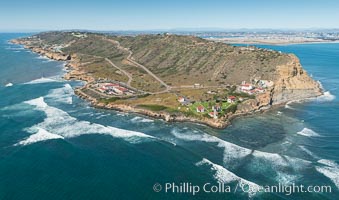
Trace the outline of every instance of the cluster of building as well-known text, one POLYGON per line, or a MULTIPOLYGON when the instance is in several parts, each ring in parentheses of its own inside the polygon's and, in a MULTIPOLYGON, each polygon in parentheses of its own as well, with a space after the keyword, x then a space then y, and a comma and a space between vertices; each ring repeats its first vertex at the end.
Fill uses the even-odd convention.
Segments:
POLYGON ((191 104, 191 101, 185 97, 184 96, 180 96, 179 98, 178 96, 178 102, 182 104, 180 105, 182 105, 186 106, 191 104))
POLYGON ((251 95, 256 94, 264 93, 266 90, 266 88, 272 87, 274 83, 272 82, 274 81, 262 80, 254 80, 255 84, 247 83, 245 82, 247 81, 243 81, 240 86, 240 91, 251 95))
MULTIPOLYGON (((217 119, 218 117, 219 112, 221 112, 222 108, 220 104, 217 104, 212 106, 212 111, 208 113, 209 116, 213 118, 217 119)), ((204 113, 206 110, 204 106, 202 105, 200 105, 196 107, 196 112, 199 113, 204 113)))
MULTIPOLYGON (((208 112, 208 115, 213 118, 217 119, 218 118, 218 114, 222 111, 222 104, 220 103, 216 103, 215 105, 211 106, 211 109, 207 109, 201 104, 199 105, 195 108, 197 113, 203 113, 208 112)), ((177 100, 183 106, 188 106, 193 105, 191 104, 195 102, 193 100, 193 102, 183 96, 179 96, 177 100)), ((244 98, 233 96, 228 96, 226 100, 227 100, 228 103, 234 103, 238 101, 242 101, 243 99, 244 98)))
POLYGON ((127 88, 117 83, 98 83, 95 85, 97 90, 103 93, 110 95, 119 95, 117 96, 124 95, 131 95, 136 93, 134 91, 127 88))
POLYGON ((85 33, 78 33, 72 32, 72 34, 71 32, 72 36, 79 38, 86 38, 87 36, 87 34, 85 33))

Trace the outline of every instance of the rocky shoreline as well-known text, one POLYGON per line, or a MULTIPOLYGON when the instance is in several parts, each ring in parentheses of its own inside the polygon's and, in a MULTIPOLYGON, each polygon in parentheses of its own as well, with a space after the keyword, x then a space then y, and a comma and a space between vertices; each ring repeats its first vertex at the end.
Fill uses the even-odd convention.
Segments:
MULTIPOLYGON (((319 96, 323 94, 320 84, 307 75, 307 73, 303 70, 297 57, 291 54, 290 53, 291 62, 281 66, 277 66, 275 82, 274 88, 262 94, 257 95, 255 99, 248 100, 238 106, 238 110, 234 113, 230 113, 224 117, 219 119, 205 118, 200 119, 186 116, 182 114, 172 114, 162 111, 152 111, 145 109, 130 106, 126 104, 122 104, 110 103, 106 104, 100 102, 96 99, 81 91, 81 89, 75 89, 75 94, 81 98, 90 102, 93 107, 104 109, 108 109, 131 113, 135 113, 158 119, 162 119, 168 122, 187 122, 203 124, 218 129, 223 129, 230 125, 232 120, 238 117, 268 110, 273 106, 275 107, 284 105, 291 101, 296 101, 319 96)), ((29 46, 29 43, 19 40, 12 40, 11 42, 15 44, 19 44, 32 51, 48 58, 59 61, 65 61, 66 63, 65 67, 70 70, 63 76, 67 80, 81 80, 87 82, 83 88, 86 88, 87 84, 95 81, 94 78, 88 75, 79 68, 81 64, 76 55, 68 55, 61 52, 54 52, 38 47, 29 46)))

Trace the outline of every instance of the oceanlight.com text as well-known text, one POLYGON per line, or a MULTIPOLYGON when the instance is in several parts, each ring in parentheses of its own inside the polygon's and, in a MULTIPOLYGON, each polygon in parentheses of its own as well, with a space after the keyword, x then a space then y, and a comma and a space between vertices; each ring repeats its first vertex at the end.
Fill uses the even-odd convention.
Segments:
POLYGON ((251 194, 251 195, 259 193, 280 193, 288 196, 297 193, 332 193, 332 187, 328 185, 309 185, 297 184, 293 183, 288 185, 284 185, 279 183, 278 185, 258 185, 253 183, 243 182, 241 181, 234 185, 223 183, 206 183, 202 185, 197 185, 189 182, 173 183, 175 182, 167 183, 162 183, 164 184, 157 183, 153 185, 153 190, 156 192, 172 193, 176 193, 180 194, 184 193, 193 195, 193 196, 199 193, 237 193, 241 192, 251 194))

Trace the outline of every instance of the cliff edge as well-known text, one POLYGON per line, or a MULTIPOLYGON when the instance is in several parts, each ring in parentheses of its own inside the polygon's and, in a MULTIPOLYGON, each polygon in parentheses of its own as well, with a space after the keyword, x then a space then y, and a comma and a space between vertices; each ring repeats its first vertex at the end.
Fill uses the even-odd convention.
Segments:
POLYGON ((311 78, 307 73, 302 67, 298 58, 294 54, 289 54, 291 61, 284 65, 277 66, 275 81, 274 87, 272 91, 272 105, 286 103, 290 101, 295 101, 318 96, 322 94, 322 90, 320 84, 311 78))

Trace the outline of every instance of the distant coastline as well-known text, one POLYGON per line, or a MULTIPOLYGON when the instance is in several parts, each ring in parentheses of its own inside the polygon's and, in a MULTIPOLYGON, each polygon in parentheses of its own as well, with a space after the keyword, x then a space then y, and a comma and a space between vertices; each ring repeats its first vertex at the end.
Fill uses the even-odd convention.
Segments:
POLYGON ((288 45, 303 44, 307 44, 332 43, 339 43, 339 40, 290 40, 264 39, 254 39, 236 38, 207 38, 205 39, 218 42, 222 42, 230 44, 254 44, 273 45, 288 45))

